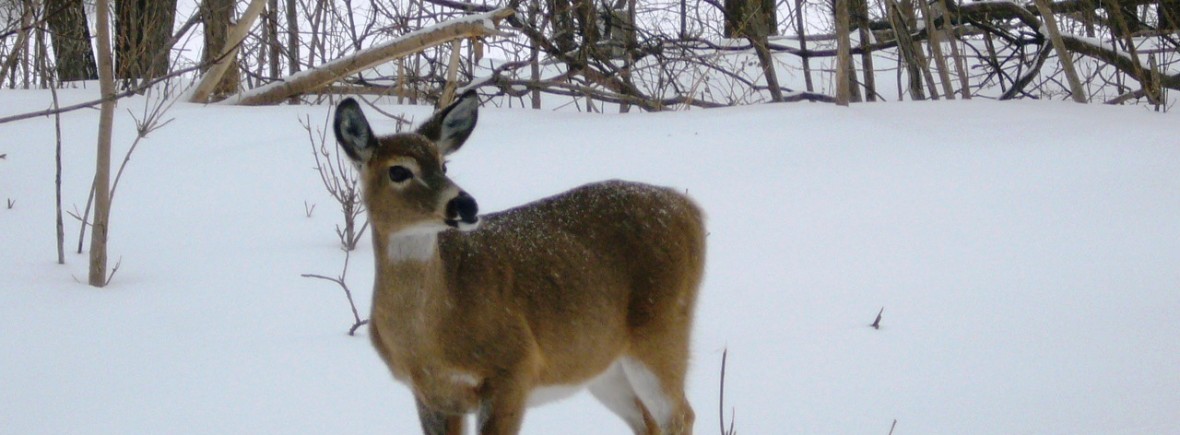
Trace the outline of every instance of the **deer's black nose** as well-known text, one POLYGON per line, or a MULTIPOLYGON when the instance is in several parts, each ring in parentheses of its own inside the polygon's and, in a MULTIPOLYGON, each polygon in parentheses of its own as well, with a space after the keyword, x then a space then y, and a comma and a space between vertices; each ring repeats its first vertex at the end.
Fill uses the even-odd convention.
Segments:
POLYGON ((478 205, 474 198, 464 191, 460 191, 458 195, 449 201, 446 208, 447 224, 453 227, 461 228, 460 224, 473 225, 478 224, 478 205))

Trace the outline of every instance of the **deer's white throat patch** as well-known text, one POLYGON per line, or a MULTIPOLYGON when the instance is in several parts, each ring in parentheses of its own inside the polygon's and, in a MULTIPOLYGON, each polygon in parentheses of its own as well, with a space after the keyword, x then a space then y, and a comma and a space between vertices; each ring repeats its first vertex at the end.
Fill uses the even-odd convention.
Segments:
POLYGON ((389 236, 387 251, 389 261, 397 262, 412 261, 427 261, 433 257, 437 248, 437 236, 440 226, 419 226, 405 229, 389 236))

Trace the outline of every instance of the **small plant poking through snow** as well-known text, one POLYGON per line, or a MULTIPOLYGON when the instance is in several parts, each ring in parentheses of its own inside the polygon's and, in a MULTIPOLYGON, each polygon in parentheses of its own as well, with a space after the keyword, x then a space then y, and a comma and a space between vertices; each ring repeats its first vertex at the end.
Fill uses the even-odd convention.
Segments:
MULTIPOLYGON (((358 227, 357 222, 365 212, 361 200, 356 170, 341 155, 334 143, 327 140, 327 125, 329 118, 325 118, 323 126, 312 128, 309 116, 299 121, 307 132, 313 155, 316 163, 315 167, 326 190, 339 203, 343 218, 343 226, 337 224, 336 232, 341 242, 342 250, 352 251, 369 226, 367 220, 358 227)), ((305 210, 309 218, 312 212, 305 202, 305 210)))
POLYGON ((735 411, 731 408, 731 414, 728 428, 726 425, 724 413, 725 378, 726 370, 726 365, 728 349, 723 350, 723 351, 720 375, 719 400, 720 434, 723 435, 737 435, 734 426, 734 415, 735 411))

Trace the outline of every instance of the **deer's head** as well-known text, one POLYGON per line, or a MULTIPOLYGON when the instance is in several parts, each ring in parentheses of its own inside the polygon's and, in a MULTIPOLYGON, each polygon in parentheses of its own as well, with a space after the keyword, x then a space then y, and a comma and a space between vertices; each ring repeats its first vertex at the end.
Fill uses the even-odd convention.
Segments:
POLYGON ((379 137, 375 135, 357 102, 351 98, 343 100, 336 109, 334 131, 341 148, 358 168, 365 201, 374 230, 386 235, 414 233, 434 233, 450 227, 465 230, 473 229, 478 223, 477 202, 446 176, 445 157, 459 149, 470 135, 477 122, 479 100, 475 91, 468 91, 450 105, 437 112, 414 132, 379 137))

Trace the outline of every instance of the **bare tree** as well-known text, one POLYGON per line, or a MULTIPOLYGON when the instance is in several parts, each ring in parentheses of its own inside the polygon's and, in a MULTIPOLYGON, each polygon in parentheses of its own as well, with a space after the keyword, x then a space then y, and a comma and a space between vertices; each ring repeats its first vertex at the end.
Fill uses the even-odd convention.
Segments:
POLYGON ((110 36, 109 14, 110 10, 109 0, 96 0, 96 30, 98 41, 98 63, 101 94, 106 98, 101 105, 99 123, 95 179, 95 208, 91 234, 89 274, 89 285, 102 288, 108 284, 107 273, 107 241, 110 211, 110 187, 111 139, 115 101, 113 97, 115 92, 110 36))

